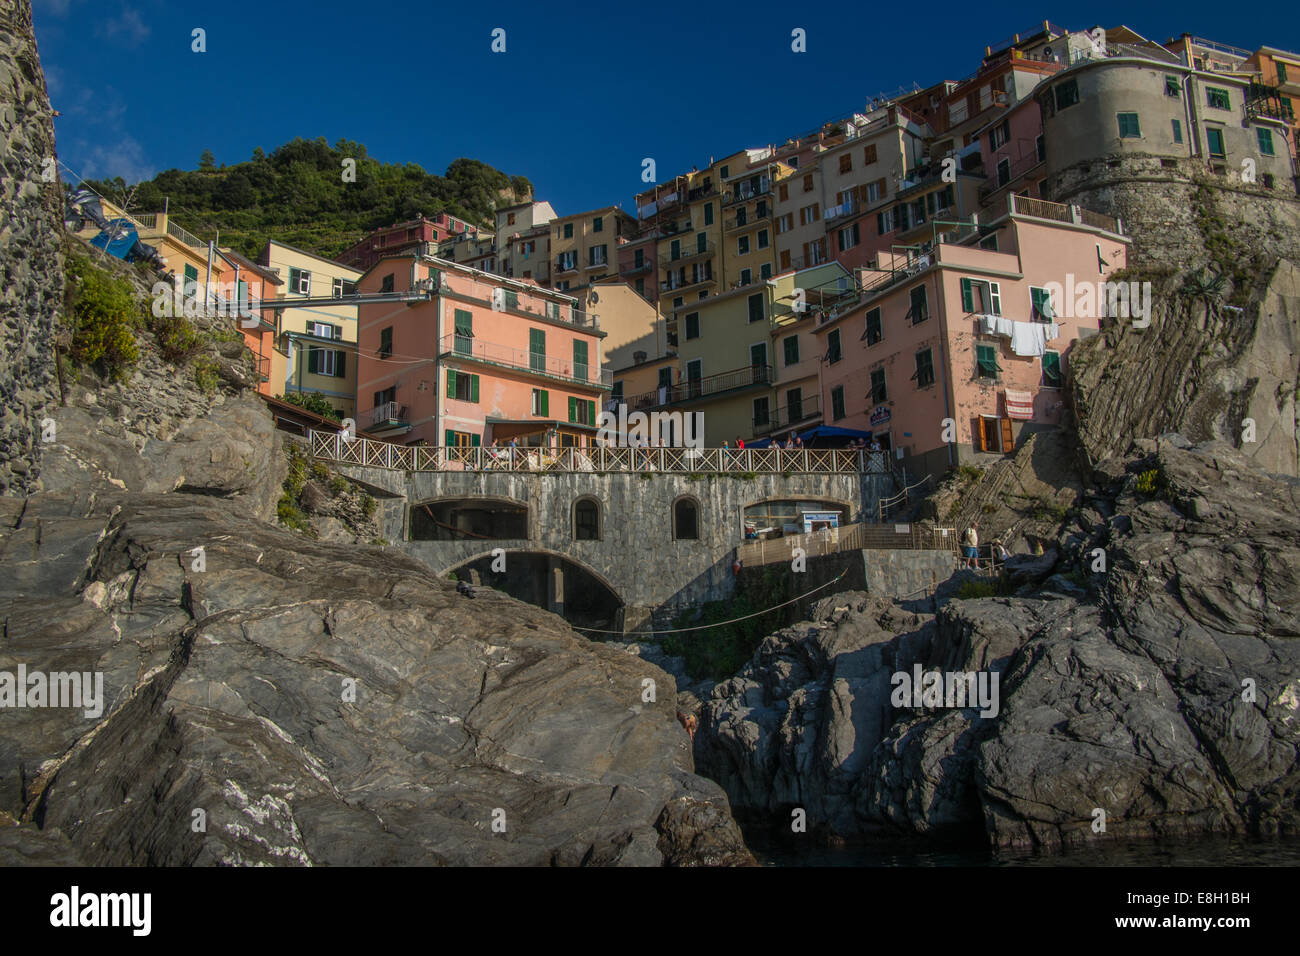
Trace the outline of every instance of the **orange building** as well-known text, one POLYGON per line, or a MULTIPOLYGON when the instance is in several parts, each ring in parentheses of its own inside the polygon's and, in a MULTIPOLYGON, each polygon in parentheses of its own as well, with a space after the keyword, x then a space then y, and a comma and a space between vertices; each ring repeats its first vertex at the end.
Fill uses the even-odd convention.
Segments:
POLYGON ((257 389, 260 394, 272 396, 272 354, 275 349, 275 313, 258 308, 262 303, 279 297, 277 288, 285 283, 276 273, 227 248, 219 253, 236 273, 237 302, 248 306, 252 317, 236 319, 236 324, 245 344, 257 358, 258 376, 257 389))
POLYGON ((611 375, 601 368, 604 333, 571 296, 429 256, 408 255, 381 259, 357 280, 359 293, 428 293, 428 299, 361 305, 358 338, 358 426, 381 438, 405 444, 476 446, 512 440, 529 447, 585 447, 594 443, 597 417, 608 399, 611 375))

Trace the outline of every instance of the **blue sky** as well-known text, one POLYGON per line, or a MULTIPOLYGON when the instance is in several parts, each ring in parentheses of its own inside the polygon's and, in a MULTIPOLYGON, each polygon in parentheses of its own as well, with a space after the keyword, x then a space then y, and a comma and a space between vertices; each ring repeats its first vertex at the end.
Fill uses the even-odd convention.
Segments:
POLYGON ((737 149, 777 142, 860 108, 876 93, 967 76, 977 68, 985 46, 1031 30, 1045 18, 1070 29, 1123 23, 1157 41, 1185 32, 1244 47, 1300 48, 1300 6, 1254 7, 1259 16, 1234 16, 1223 5, 1193 0, 1174 8, 1132 4, 920 3, 847 7, 753 2, 721 9, 712 4, 607 0, 603 3, 278 2, 153 0, 34 0, 36 34, 54 105, 59 158, 81 176, 139 181, 167 168, 195 168, 204 148, 229 165, 298 137, 360 141, 375 158, 440 172, 462 155, 529 178, 561 215, 616 203, 631 211, 644 157, 655 158, 660 180, 737 149), (206 29, 207 53, 191 52, 191 30, 206 29), (806 30, 807 53, 791 52, 791 31, 806 30), (506 53, 491 52, 491 32, 506 29, 506 53))

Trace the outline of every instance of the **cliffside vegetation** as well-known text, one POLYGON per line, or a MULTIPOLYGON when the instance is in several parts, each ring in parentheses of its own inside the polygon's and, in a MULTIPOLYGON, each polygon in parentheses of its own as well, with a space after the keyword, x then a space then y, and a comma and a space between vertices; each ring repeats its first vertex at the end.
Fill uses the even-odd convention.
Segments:
POLYGON ((533 186, 525 176, 511 176, 477 160, 462 158, 453 161, 442 176, 431 174, 415 163, 384 163, 369 156, 365 146, 342 138, 331 147, 322 136, 314 140, 296 139, 267 153, 258 147, 250 159, 227 167, 204 155, 197 170, 166 170, 150 180, 129 187, 120 177, 106 181, 87 181, 87 185, 109 199, 140 213, 162 211, 166 199, 170 211, 191 231, 221 234, 221 242, 254 257, 271 237, 329 257, 336 256, 372 228, 443 211, 473 223, 489 225, 494 205, 531 196, 533 186), (345 160, 355 160, 355 181, 344 181, 345 160))

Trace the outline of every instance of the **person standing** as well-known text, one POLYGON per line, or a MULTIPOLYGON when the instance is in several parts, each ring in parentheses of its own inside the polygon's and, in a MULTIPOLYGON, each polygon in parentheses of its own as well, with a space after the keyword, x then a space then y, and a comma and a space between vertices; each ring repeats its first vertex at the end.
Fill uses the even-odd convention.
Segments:
POLYGON ((966 562, 964 567, 978 569, 978 523, 973 521, 963 534, 963 544, 966 562))

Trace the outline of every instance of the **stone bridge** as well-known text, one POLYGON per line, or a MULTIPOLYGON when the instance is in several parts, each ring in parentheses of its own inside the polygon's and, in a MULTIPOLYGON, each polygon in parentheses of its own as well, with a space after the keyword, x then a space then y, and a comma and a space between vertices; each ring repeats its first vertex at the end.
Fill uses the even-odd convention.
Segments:
POLYGON ((385 538, 441 574, 474 566, 490 584, 503 584, 488 571, 495 549, 504 549, 507 571, 523 561, 532 576, 531 595, 514 593, 561 613, 592 603, 586 590, 604 591, 609 631, 638 630, 667 619, 676 611, 732 593, 736 550, 743 539, 743 517, 748 507, 779 501, 805 502, 841 512, 845 523, 875 515, 879 500, 893 492, 895 484, 882 459, 863 452, 830 450, 625 449, 566 450, 553 456, 519 448, 510 460, 481 448, 408 447, 312 432, 312 454, 381 497, 385 538), (451 517, 455 508, 474 510, 475 532, 451 517))

